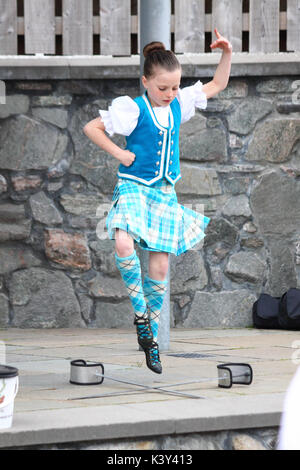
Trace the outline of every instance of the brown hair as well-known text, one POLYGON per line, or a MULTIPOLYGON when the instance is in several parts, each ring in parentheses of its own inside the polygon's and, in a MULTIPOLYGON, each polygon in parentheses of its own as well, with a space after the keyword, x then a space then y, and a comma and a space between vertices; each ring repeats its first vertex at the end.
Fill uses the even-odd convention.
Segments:
POLYGON ((154 68, 158 66, 163 68, 169 71, 173 71, 177 69, 181 69, 181 65, 175 55, 171 50, 167 50, 162 42, 154 41, 144 46, 143 50, 143 54, 145 58, 144 65, 144 75, 147 79, 154 75, 154 68))

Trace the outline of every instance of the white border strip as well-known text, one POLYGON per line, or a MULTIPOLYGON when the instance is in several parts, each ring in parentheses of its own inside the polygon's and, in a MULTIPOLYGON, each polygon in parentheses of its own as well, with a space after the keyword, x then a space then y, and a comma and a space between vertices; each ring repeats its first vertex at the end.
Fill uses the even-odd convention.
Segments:
MULTIPOLYGON (((0 67, 37 66, 91 66, 140 66, 140 56, 136 55, 121 57, 99 55, 93 56, 80 55, 68 56, 56 56, 38 54, 34 55, 0 55, 0 67)), ((300 53, 289 53, 285 52, 273 53, 236 53, 232 52, 232 64, 247 64, 270 63, 280 63, 300 62, 300 53)), ((215 52, 213 53, 203 53, 199 54, 187 53, 176 55, 181 65, 214 65, 218 64, 222 53, 215 52)))

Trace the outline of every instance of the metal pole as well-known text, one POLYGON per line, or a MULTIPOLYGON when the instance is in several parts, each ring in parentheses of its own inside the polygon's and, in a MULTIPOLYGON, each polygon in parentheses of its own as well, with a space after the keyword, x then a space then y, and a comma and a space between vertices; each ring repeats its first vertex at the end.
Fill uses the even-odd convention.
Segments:
MULTIPOLYGON (((139 4, 140 6, 139 18, 140 20, 139 24, 140 64, 140 78, 143 74, 144 57, 142 52, 145 45, 153 41, 160 41, 164 43, 166 49, 170 49, 171 45, 171 0, 140 0, 139 4)), ((140 82, 141 91, 143 94, 144 88, 140 82)))
MULTIPOLYGON (((140 56, 140 93, 143 94, 144 90, 141 80, 143 73, 144 57, 142 52, 145 45, 153 41, 160 41, 164 43, 166 49, 170 49, 171 45, 171 0, 139 0, 139 34, 140 56)), ((169 268, 167 276, 168 284, 160 316, 160 321, 158 338, 158 342, 160 351, 165 351, 169 349, 170 335, 170 279, 169 275, 170 269, 170 254, 169 256, 169 268)), ((145 266, 147 257, 145 251, 141 249, 141 265, 145 266)))

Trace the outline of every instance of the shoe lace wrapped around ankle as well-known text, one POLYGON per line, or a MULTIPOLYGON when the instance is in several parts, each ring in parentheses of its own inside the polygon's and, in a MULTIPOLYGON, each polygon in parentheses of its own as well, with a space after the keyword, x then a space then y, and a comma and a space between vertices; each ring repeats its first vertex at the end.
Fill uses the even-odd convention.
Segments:
POLYGON ((136 318, 134 322, 137 328, 137 332, 140 338, 143 339, 148 339, 152 337, 152 332, 149 319, 142 319, 136 318))
POLYGON ((151 337, 151 333, 149 327, 149 325, 137 325, 138 334, 142 339, 146 339, 150 337, 151 337))

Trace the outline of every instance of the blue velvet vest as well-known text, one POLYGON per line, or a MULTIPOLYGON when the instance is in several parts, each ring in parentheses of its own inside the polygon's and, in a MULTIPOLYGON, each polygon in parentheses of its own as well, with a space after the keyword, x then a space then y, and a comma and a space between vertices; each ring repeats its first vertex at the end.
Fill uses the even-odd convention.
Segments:
POLYGON ((140 111, 137 126, 130 135, 126 137, 126 149, 130 151, 136 155, 135 161, 128 167, 120 163, 117 175, 123 178, 132 180, 150 186, 164 177, 173 185, 182 177, 180 172, 179 149, 179 132, 181 120, 181 107, 176 97, 170 105, 169 126, 165 127, 159 124, 156 117, 146 92, 133 100, 139 105, 140 111))

